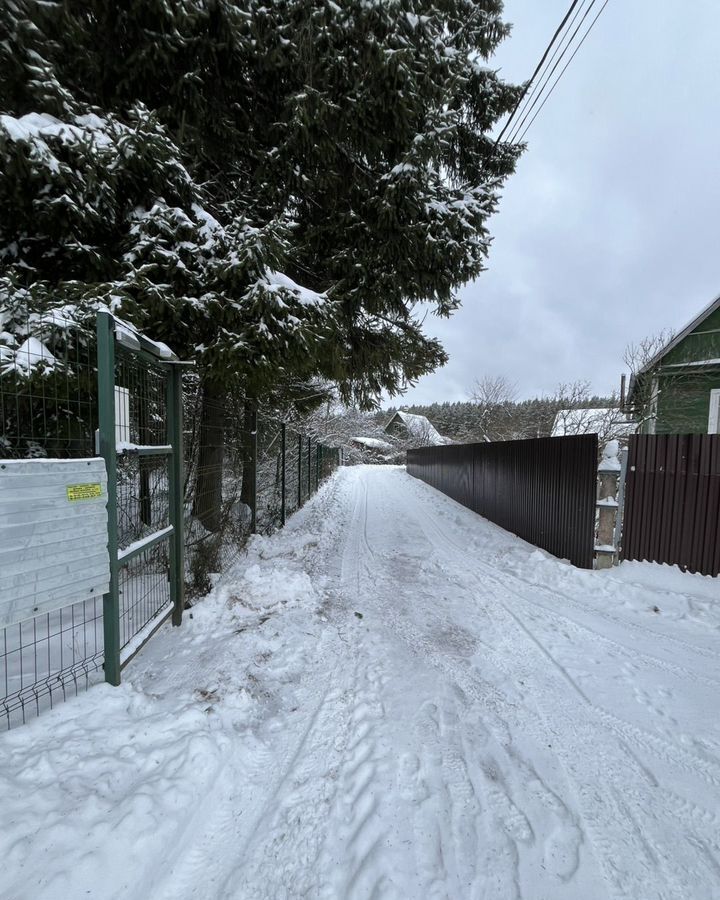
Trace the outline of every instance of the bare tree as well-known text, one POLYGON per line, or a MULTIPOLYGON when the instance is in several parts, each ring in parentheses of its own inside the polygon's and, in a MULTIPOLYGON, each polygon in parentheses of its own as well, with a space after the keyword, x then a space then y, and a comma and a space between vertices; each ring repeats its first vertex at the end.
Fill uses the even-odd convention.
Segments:
POLYGON ((666 328, 655 334, 646 337, 637 342, 628 344, 624 350, 623 359, 631 374, 635 375, 647 365, 673 338, 675 333, 672 329, 666 328))
POLYGON ((664 430, 670 429, 677 433, 696 431, 698 427, 697 398, 717 386, 717 369, 712 360, 692 359, 685 362, 681 359, 668 365, 665 359, 661 358, 656 365, 648 366, 667 346, 676 335, 671 329, 665 329, 626 347, 623 358, 632 376, 629 404, 642 429, 653 431, 659 414, 664 430))
POLYGON ((477 423, 482 432, 482 437, 489 441, 507 440, 518 436, 514 427, 515 419, 514 413, 517 402, 517 386, 502 375, 493 376, 485 375, 475 381, 470 393, 470 399, 476 405, 478 413, 477 423))
POLYGON ((597 433, 600 451, 610 439, 626 442, 627 436, 634 428, 621 407, 617 395, 611 395, 609 405, 597 406, 590 395, 590 382, 583 380, 559 385, 553 401, 556 405, 556 414, 553 429, 553 435, 564 436, 597 433))
POLYGON ((517 385, 502 375, 493 376, 485 375, 475 381, 470 393, 471 400, 480 406, 488 407, 517 402, 517 385))

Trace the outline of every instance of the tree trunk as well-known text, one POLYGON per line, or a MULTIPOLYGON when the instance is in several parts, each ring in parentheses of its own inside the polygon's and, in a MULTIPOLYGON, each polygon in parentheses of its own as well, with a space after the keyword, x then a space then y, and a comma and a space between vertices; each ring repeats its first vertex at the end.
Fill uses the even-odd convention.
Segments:
POLYGON ((193 513, 208 531, 214 533, 220 531, 222 523, 222 489, 224 446, 224 433, 226 412, 225 405, 225 392, 216 382, 203 382, 200 414, 201 418, 198 457, 198 467, 193 508, 193 513))

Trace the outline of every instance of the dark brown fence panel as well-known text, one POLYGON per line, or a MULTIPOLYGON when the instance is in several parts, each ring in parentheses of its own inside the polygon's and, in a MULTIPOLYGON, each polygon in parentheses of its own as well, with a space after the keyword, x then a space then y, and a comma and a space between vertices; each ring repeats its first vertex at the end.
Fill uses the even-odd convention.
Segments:
POLYGON ((635 435, 630 438, 621 554, 624 559, 646 560, 677 565, 686 570, 714 576, 720 574, 720 435, 635 435))
POLYGON ((577 436, 422 448, 408 451, 407 471, 458 502, 520 537, 581 568, 593 568, 596 489, 597 435, 577 436))

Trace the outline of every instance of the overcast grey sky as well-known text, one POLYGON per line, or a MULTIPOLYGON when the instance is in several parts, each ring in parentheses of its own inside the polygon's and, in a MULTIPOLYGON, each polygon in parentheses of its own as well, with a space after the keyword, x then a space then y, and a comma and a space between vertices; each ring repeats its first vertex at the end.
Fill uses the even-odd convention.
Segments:
MULTIPOLYGON (((516 383, 521 397, 552 392, 558 383, 587 378, 599 394, 618 387, 625 344, 667 327, 680 328, 720 292, 720 1, 702 0, 681 4, 667 0, 611 0, 527 135, 529 147, 508 183, 498 212, 489 225, 494 238, 487 271, 461 291, 463 306, 448 322, 428 316, 425 329, 441 338, 452 360, 393 403, 398 405, 465 399, 476 376, 503 374, 516 383)), ((513 24, 513 35, 503 44, 493 62, 509 80, 522 81, 529 77, 568 7, 570 0, 505 0, 505 19, 513 24)))

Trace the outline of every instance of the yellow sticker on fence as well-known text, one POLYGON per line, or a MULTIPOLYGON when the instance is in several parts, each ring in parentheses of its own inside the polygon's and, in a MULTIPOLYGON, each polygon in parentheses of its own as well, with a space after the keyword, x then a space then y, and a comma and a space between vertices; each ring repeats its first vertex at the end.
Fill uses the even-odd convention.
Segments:
POLYGON ((67 499, 72 502, 93 499, 102 496, 102 487, 100 483, 84 483, 82 484, 67 485, 66 489, 67 499))

